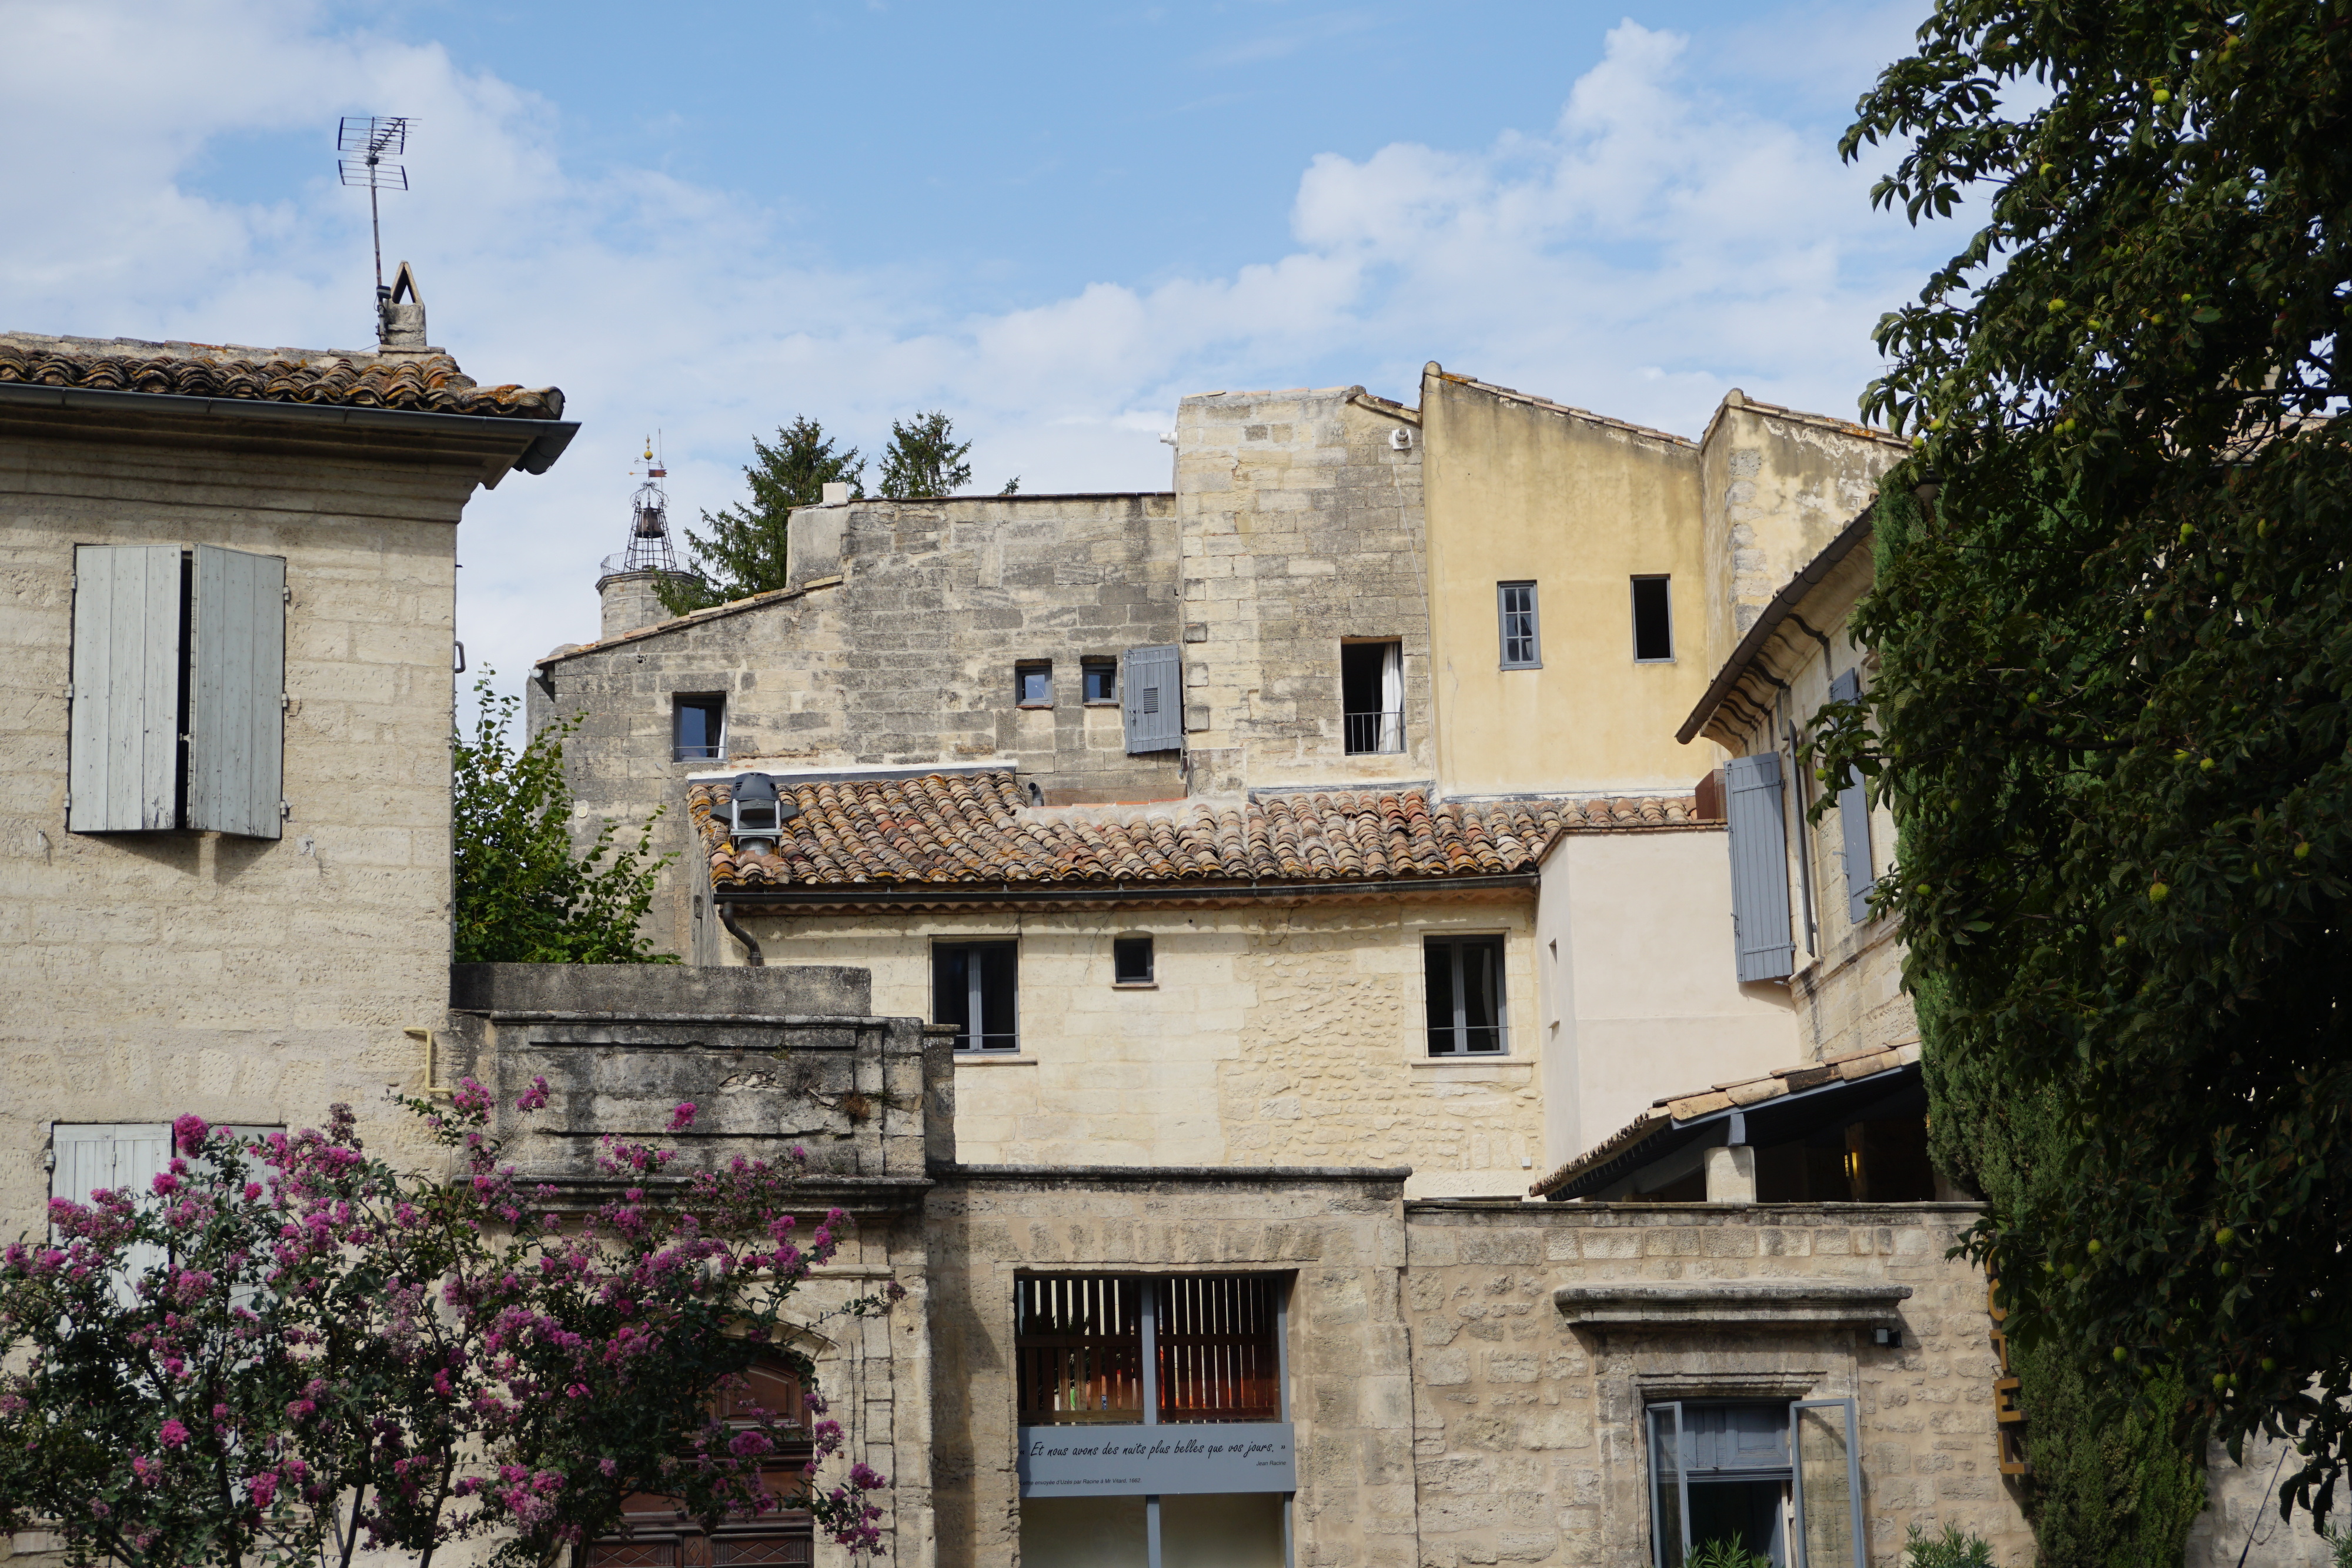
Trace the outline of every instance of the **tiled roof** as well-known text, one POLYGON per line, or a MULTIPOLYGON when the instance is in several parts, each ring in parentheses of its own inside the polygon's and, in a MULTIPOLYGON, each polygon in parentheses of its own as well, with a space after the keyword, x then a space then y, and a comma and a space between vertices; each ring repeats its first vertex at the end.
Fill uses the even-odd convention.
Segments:
POLYGON ((778 854, 735 850, 724 822, 730 780, 709 780, 689 786, 688 809, 709 858, 714 887, 744 891, 856 885, 1323 883, 1483 877, 1532 873, 1545 850, 1564 831, 1675 827, 1697 821, 1692 799, 1522 800, 1481 802, 1432 801, 1422 787, 1263 793, 1243 802, 1177 801, 1157 806, 1028 809, 1012 771, 879 779, 802 781, 778 777, 779 791, 801 806, 778 854))
POLYGON ((1916 1042, 1895 1048, 1873 1047, 1747 1079, 1659 1098, 1624 1127, 1543 1178, 1529 1189, 1529 1196, 1542 1197, 1615 1158, 1667 1126, 1842 1082, 1852 1082, 1894 1071, 1916 1062, 1921 1055, 1916 1042))
POLYGON ((52 337, 21 333, 0 333, 0 383, 387 409, 538 420, 560 420, 564 403, 560 389, 478 386, 449 355, 438 351, 381 353, 52 337))

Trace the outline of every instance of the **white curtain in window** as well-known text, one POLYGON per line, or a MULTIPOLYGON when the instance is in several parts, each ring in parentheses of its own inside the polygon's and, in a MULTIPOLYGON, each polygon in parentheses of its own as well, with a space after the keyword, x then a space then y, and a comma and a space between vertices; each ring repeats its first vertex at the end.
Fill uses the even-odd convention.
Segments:
POLYGON ((1402 689, 1401 643, 1391 642, 1382 649, 1381 735, 1377 749, 1383 753, 1401 753, 1404 749, 1402 738, 1402 689))

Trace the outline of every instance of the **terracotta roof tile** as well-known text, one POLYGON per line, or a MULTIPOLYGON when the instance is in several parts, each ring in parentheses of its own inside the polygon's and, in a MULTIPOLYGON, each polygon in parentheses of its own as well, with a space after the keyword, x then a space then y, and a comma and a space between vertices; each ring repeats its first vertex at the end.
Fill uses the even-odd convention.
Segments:
POLYGON ((1505 875, 1530 872, 1555 838, 1565 831, 1678 826, 1696 822, 1693 799, 1532 799, 1475 802, 1432 801, 1423 788, 1288 791, 1253 796, 1245 802, 1174 801, 1160 805, 1032 811, 1009 770, 851 780, 777 779, 779 789, 801 808, 777 853, 736 850, 727 834, 724 810, 731 781, 709 779, 689 786, 688 810, 709 861, 715 888, 743 889, 854 885, 1032 884, 1274 882, 1308 883, 1505 875))
POLYGON ((564 398, 557 388, 528 389, 513 385, 483 388, 463 374, 452 356, 437 351, 387 354, 55 337, 0 332, 0 383, 363 407, 539 420, 561 419, 564 398))

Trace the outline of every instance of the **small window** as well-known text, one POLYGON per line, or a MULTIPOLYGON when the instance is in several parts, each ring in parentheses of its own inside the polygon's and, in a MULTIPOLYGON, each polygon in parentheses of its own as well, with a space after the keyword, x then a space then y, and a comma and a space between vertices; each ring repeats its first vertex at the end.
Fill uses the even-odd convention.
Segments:
POLYGON ((1540 668, 1536 583, 1529 581, 1498 583, 1498 604, 1502 668, 1540 668))
POLYGON ((1498 936, 1426 938, 1424 942, 1428 1047, 1433 1057, 1502 1053, 1507 1044, 1503 968, 1504 939, 1498 936))
POLYGON ((1154 982, 1153 938, 1149 936, 1117 937, 1113 942, 1114 982, 1119 985, 1149 985, 1154 982))
POLYGON ((1342 643, 1340 651, 1344 745, 1347 755, 1400 753, 1405 749, 1402 730, 1403 710, 1401 643, 1387 641, 1342 643))
POLYGON ((1669 576, 1644 576, 1632 578, 1632 595, 1635 662, 1670 662, 1675 658, 1670 604, 1669 576))
POLYGON ((1051 662, 1037 662, 1016 665, 1016 702, 1022 707, 1051 707, 1054 702, 1051 662))
POLYGON ((1013 1051, 1018 1049, 1016 996, 1017 976, 1016 944, 1007 941, 969 943, 943 943, 933 946, 934 995, 934 1023, 956 1027, 956 1051, 1013 1051))
POLYGON ((1104 658, 1097 659, 1092 658, 1082 661, 1083 699, 1087 705, 1115 705, 1118 701, 1118 664, 1115 659, 1104 658))
POLYGON ((725 700, 722 695, 684 695, 676 696, 673 761, 718 760, 724 758, 724 718, 725 700))

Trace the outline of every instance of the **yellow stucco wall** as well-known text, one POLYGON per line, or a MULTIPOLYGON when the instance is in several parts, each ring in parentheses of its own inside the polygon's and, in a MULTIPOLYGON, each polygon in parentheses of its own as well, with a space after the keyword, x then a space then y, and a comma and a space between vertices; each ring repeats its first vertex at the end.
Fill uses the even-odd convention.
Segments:
POLYGON ((1433 679, 1441 777, 1449 791, 1470 794, 1564 789, 1642 793, 1686 789, 1718 759, 1712 747, 1680 747, 1673 736, 1723 655, 1707 642, 1702 507, 1696 447, 1685 441, 1520 398, 1431 367, 1422 384, 1433 679), (1538 583, 1541 669, 1500 669, 1497 583, 1530 580, 1538 583), (1631 578, 1668 575, 1675 638, 1673 662, 1634 662, 1631 578))
POLYGON ((994 912, 938 916, 745 916, 770 964, 845 963, 870 967, 877 1014, 932 1016, 929 950, 932 941, 1013 936, 1019 940, 1019 1051, 961 1059, 956 1085, 958 1158, 968 1164, 1411 1166, 1412 1196, 1516 1196, 1529 1185, 1543 1144, 1531 897, 1509 904, 1390 905, 1090 914, 994 912), (1425 1051, 1423 936, 1450 932, 1505 934, 1507 1051, 1502 1058, 1432 1059, 1425 1051), (1139 933, 1154 936, 1157 983, 1150 990, 1113 987, 1111 939, 1139 933))

